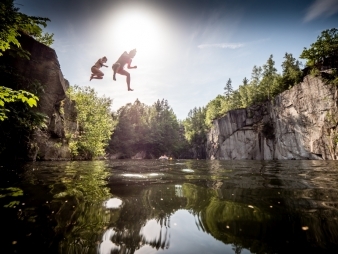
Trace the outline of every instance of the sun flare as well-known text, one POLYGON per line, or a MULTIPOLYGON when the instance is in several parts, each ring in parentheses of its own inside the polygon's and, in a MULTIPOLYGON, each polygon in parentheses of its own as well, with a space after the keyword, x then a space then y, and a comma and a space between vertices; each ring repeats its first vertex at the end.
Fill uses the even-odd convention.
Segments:
POLYGON ((115 48, 121 51, 128 51, 136 47, 138 53, 136 54, 139 56, 147 56, 147 58, 151 58, 158 55, 161 44, 161 35, 159 30, 156 24, 156 20, 152 20, 152 18, 144 13, 138 12, 129 12, 119 16, 112 25, 111 41, 115 48))

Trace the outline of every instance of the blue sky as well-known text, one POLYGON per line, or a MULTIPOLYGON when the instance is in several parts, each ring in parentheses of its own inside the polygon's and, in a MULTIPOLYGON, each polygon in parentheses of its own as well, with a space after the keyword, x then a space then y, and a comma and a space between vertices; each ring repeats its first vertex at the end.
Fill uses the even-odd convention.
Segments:
POLYGON ((277 70, 281 72, 281 63, 286 52, 305 63, 299 56, 305 47, 309 48, 324 29, 338 28, 338 0, 296 0, 292 1, 278 0, 125 0, 16 0, 15 4, 23 13, 34 16, 47 17, 51 20, 45 31, 54 34, 55 43, 51 46, 57 53, 62 72, 71 85, 88 86, 94 88, 100 96, 110 97, 113 101, 113 111, 123 106, 138 99, 149 106, 159 99, 166 99, 179 119, 183 120, 194 107, 202 107, 219 94, 223 94, 226 83, 229 77, 235 90, 246 76, 250 81, 253 66, 263 66, 272 53, 277 70), (137 54, 132 62, 139 68, 130 70, 132 92, 128 92, 124 77, 117 75, 117 81, 113 81, 111 66, 123 52, 137 47, 137 54), (105 75, 103 80, 89 80, 91 66, 102 56, 108 57, 107 68, 102 68, 105 75))

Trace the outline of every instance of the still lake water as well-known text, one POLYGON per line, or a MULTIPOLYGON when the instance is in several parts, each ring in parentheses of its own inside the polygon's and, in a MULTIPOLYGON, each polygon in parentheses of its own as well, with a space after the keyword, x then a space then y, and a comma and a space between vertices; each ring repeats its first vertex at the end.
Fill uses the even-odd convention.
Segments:
POLYGON ((235 161, 179 160, 166 161, 154 160, 113 160, 115 161, 69 162, 37 162, 20 165, 14 164, 0 166, 0 212, 1 228, 0 253, 160 253, 289 253, 338 253, 338 161, 235 161))

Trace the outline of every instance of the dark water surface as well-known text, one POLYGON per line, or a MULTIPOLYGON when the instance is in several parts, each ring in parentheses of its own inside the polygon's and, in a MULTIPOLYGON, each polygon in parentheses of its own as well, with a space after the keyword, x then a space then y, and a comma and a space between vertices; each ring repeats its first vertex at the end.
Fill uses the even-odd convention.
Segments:
POLYGON ((226 161, 180 160, 165 161, 153 160, 117 160, 111 161, 77 162, 39 162, 20 165, 0 165, 0 212, 1 228, 0 253, 204 253, 338 253, 338 161, 226 161))

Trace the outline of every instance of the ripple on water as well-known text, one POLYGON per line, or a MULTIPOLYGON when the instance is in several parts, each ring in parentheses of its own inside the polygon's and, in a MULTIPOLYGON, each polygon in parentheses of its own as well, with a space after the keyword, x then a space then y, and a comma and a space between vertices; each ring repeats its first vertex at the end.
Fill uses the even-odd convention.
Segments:
POLYGON ((135 178, 145 178, 146 176, 139 174, 123 174, 122 176, 126 177, 135 178))
POLYGON ((183 173, 184 172, 190 173, 195 171, 191 169, 190 169, 182 169, 183 173))
POLYGON ((151 177, 162 176, 165 174, 161 173, 150 173, 148 174, 122 174, 123 177, 134 178, 146 178, 151 177))

